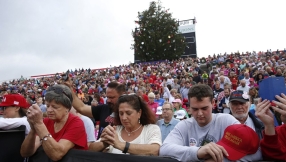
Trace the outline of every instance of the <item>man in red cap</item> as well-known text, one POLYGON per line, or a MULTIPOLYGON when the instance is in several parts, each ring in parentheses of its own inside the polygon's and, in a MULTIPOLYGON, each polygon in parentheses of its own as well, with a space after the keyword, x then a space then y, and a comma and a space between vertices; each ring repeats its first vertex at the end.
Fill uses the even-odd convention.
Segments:
POLYGON ((26 109, 30 106, 27 102, 25 98, 21 95, 17 94, 7 94, 9 95, 4 95, 1 104, 0 102, 0 106, 3 111, 3 117, 5 118, 0 118, 0 129, 9 129, 16 128, 22 125, 25 125, 26 127, 26 132, 25 130, 26 135, 28 134, 30 130, 30 126, 27 120, 26 115, 26 109))

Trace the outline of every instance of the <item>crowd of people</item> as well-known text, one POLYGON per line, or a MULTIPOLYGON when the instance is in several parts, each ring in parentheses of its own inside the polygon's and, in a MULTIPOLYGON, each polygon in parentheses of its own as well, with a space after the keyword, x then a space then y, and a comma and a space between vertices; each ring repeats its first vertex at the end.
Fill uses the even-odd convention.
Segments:
POLYGON ((197 161, 201 160, 232 161, 286 160, 285 134, 286 110, 286 95, 277 93, 276 101, 271 101, 260 98, 259 91, 261 81, 270 77, 286 77, 286 51, 277 51, 237 53, 215 55, 204 58, 182 58, 170 61, 169 60, 144 63, 137 63, 95 70, 87 69, 72 70, 51 76, 26 79, 22 78, 2 83, 0 87, 1 106, 0 112, 4 118, 0 118, 0 129, 7 129, 21 125, 26 125, 26 137, 22 145, 21 152, 22 157, 30 157, 41 145, 49 157, 55 161, 59 160, 72 148, 85 150, 142 155, 168 156, 181 161, 197 161))

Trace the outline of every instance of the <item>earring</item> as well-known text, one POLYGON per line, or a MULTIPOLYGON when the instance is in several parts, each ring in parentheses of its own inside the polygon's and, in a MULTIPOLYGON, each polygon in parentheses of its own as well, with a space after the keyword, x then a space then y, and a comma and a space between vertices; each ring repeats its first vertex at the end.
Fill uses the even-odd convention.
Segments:
POLYGON ((138 120, 138 121, 140 125, 140 117, 138 120))

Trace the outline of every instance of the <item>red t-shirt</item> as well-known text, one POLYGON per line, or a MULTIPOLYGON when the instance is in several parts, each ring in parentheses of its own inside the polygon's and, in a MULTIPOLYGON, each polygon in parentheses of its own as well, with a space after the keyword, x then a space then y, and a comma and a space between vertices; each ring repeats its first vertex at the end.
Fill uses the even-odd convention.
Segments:
POLYGON ((69 113, 69 117, 64 126, 59 132, 55 133, 54 130, 54 121, 48 118, 46 118, 44 119, 44 123, 46 126, 49 132, 52 136, 57 142, 61 139, 65 139, 70 141, 75 144, 74 149, 86 150, 88 149, 87 142, 87 137, 83 121, 78 117, 74 115, 69 113))

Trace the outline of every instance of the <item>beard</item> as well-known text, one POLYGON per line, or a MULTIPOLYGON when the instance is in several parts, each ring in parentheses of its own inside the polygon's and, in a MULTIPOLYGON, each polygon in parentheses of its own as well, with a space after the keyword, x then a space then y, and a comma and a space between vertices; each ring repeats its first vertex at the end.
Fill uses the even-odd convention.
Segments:
POLYGON ((109 102, 107 102, 107 104, 113 111, 115 106, 113 103, 109 102))
POLYGON ((242 120, 248 117, 249 107, 250 109, 250 104, 249 104, 246 112, 242 114, 238 114, 234 111, 233 110, 230 105, 230 109, 233 117, 234 116, 236 119, 241 120, 242 120))
POLYGON ((234 112, 232 112, 232 115, 237 119, 242 119, 240 120, 247 118, 248 114, 248 113, 241 114, 237 114, 234 112))

